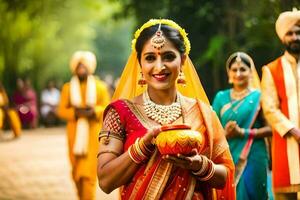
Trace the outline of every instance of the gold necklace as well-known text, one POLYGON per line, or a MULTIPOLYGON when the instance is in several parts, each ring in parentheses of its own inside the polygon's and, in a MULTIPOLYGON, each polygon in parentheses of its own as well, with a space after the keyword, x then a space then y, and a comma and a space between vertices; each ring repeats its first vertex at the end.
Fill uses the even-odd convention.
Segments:
POLYGON ((157 122, 162 125, 170 124, 180 117, 181 113, 180 95, 178 92, 176 97, 176 101, 169 105, 161 105, 157 104, 152 101, 151 100, 147 91, 143 93, 144 109, 147 116, 151 119, 157 122))
POLYGON ((235 100, 239 100, 243 98, 248 95, 248 93, 251 91, 249 90, 251 89, 247 88, 241 91, 237 91, 232 88, 231 93, 231 98, 235 100))

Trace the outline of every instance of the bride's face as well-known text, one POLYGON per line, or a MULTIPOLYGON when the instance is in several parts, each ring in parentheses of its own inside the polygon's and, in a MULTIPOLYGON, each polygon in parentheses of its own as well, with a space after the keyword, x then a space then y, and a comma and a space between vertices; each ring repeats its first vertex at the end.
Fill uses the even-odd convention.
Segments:
POLYGON ((153 47, 149 39, 145 44, 142 50, 140 64, 141 62, 141 68, 144 78, 150 88, 157 90, 164 90, 173 89, 175 86, 176 80, 178 76, 183 62, 183 58, 179 52, 172 43, 167 38, 164 45, 160 50, 153 47))

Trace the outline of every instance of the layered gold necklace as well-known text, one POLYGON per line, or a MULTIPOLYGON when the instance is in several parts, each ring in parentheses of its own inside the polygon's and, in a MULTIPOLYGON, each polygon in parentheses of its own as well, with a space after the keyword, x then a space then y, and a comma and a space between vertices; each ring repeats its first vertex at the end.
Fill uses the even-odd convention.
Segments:
POLYGON ((157 104, 152 101, 151 100, 147 91, 143 93, 144 109, 147 116, 151 119, 162 125, 170 124, 180 117, 181 113, 181 111, 180 94, 178 92, 177 94, 175 102, 169 105, 161 105, 157 104))
POLYGON ((241 91, 236 91, 236 90, 232 88, 231 93, 231 98, 235 100, 239 100, 243 98, 248 95, 248 93, 251 91, 249 90, 251 89, 247 88, 241 91))

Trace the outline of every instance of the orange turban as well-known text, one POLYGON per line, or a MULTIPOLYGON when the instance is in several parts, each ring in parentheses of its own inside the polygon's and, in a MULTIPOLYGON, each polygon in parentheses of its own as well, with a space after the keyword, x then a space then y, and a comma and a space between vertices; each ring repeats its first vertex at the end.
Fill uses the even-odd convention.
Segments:
POLYGON ((277 34, 280 39, 283 40, 283 38, 288 31, 296 24, 300 21, 300 10, 298 10, 295 8, 294 7, 293 11, 287 11, 280 14, 277 20, 275 25, 277 34))
POLYGON ((76 51, 73 55, 70 61, 70 68, 72 73, 74 74, 77 67, 79 63, 81 63, 85 65, 87 67, 89 74, 93 74, 95 72, 96 66, 96 57, 92 52, 88 51, 76 51))

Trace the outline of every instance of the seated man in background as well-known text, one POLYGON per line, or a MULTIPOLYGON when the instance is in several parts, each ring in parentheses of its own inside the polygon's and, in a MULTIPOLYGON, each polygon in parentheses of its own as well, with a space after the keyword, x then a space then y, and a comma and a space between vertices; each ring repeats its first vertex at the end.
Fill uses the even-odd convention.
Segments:
POLYGON ((42 91, 41 96, 41 109, 40 107, 41 116, 43 124, 47 127, 53 126, 58 124, 59 120, 56 113, 56 109, 60 99, 60 91, 56 88, 55 83, 53 80, 50 80, 49 82, 48 80, 47 87, 42 91))

